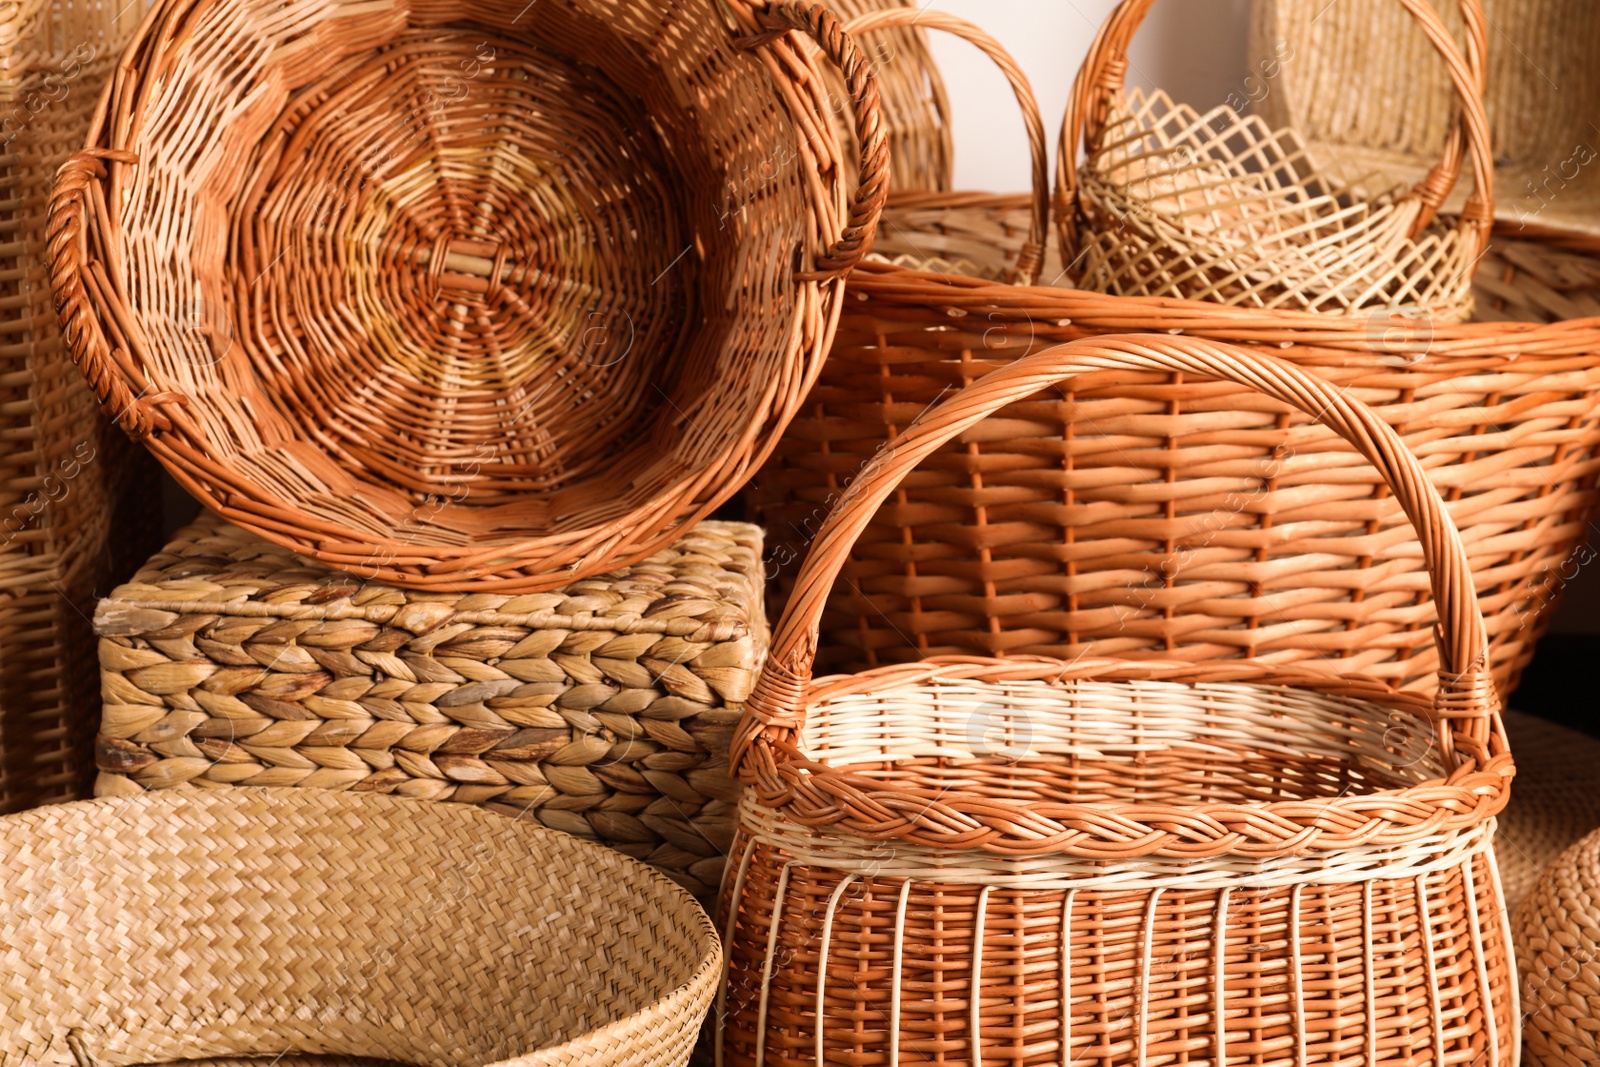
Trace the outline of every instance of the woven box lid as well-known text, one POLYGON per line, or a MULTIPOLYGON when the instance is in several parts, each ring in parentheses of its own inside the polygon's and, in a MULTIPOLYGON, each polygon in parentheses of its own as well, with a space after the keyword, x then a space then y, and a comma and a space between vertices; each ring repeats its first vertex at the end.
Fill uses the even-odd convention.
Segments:
POLYGON ((130 581, 100 603, 96 616, 105 709, 97 750, 99 795, 161 788, 290 785, 351 789, 477 803, 604 842, 661 867, 699 895, 713 892, 733 830, 736 787, 727 777, 727 745, 766 648, 760 529, 744 523, 705 521, 668 549, 631 568, 575 582, 560 591, 515 596, 407 591, 313 564, 208 515, 183 530, 130 581))

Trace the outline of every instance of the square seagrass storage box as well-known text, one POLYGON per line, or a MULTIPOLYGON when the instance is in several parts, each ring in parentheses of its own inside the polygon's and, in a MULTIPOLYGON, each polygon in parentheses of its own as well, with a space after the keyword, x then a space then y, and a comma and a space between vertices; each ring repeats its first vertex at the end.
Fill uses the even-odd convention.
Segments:
POLYGON ((538 595, 446 594, 399 589, 313 564, 210 516, 201 517, 100 605, 95 616, 105 708, 97 749, 98 795, 245 785, 305 786, 367 791, 477 804, 598 841, 655 865, 703 898, 715 893, 734 826, 737 786, 728 779, 728 741, 766 650, 760 529, 740 522, 702 522, 676 544, 635 566, 538 595))

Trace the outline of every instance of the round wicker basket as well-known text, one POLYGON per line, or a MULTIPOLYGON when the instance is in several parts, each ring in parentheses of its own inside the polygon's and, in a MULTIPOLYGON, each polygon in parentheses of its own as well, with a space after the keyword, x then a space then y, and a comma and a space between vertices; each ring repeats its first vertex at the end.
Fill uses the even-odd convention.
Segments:
POLYGON ((716 1013, 722 1063, 784 1066, 939 1054, 965 1063, 1158 1063, 1182 1049, 1210 1065, 1261 1054, 1270 1063, 1420 1061, 1510 1067, 1518 1054, 1515 982, 1491 839, 1514 772, 1491 679, 1486 635, 1462 541, 1420 463, 1386 424, 1357 400, 1291 364, 1196 339, 1120 336, 1072 343, 1000 368, 918 418, 855 479, 819 529, 735 735, 730 758, 746 788, 721 906, 730 970, 716 1013), (812 677, 821 612, 851 545, 909 472, 946 442, 976 436, 985 417, 1074 375, 1148 370, 1236 383, 1315 416, 1379 471, 1408 518, 1439 609, 1438 676, 1432 700, 1364 678, 1243 661, 1133 663, 1121 660, 951 657, 829 678, 812 677))
POLYGON ((708 918, 685 892, 642 864, 595 845, 471 807, 327 791, 244 788, 222 792, 148 794, 54 806, 0 819, 8 950, 0 983, 0 1060, 99 1067, 207 1059, 323 1057, 318 1067, 373 1067, 371 1059, 408 1064, 598 1065, 677 1067, 686 1061, 715 987, 722 953, 708 918))
POLYGON ((1600 826, 1600 740, 1531 715, 1505 712, 1506 731, 1516 755, 1519 773, 1512 799, 1497 820, 1496 853, 1507 906, 1514 911, 1530 896, 1552 863, 1567 849, 1600 826))
POLYGON ((1537 1067, 1591 1067, 1600 1061, 1600 831, 1595 831, 1562 854, 1518 910, 1515 921, 1517 954, 1524 1014, 1524 1036, 1530 1061, 1537 1067))
POLYGON ((51 207, 52 281, 69 348, 105 404, 201 502, 242 527, 359 576, 416 587, 536 592, 636 561, 665 545, 741 487, 794 411, 829 345, 845 272, 866 252, 886 190, 888 164, 872 67, 821 6, 638 2, 356 3, 352 0, 162 0, 131 44, 83 151, 64 166, 51 207), (820 76, 789 29, 808 31, 843 70, 862 143, 860 175, 844 173, 820 76))

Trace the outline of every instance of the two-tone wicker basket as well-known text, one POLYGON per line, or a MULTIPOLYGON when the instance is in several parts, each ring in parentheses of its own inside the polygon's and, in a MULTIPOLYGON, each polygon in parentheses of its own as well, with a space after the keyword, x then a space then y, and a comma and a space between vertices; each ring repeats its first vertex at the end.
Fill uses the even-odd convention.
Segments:
MULTIPOLYGON (((1139 336, 1078 342, 1001 368, 918 418, 850 486, 819 530, 733 744, 733 761, 747 788, 721 910, 731 969, 717 1007, 719 1063, 738 1066, 942 1058, 967 1063, 1158 1063, 1189 1055, 1197 1062, 1456 1062, 1509 1067, 1517 1050, 1516 988, 1491 839, 1513 772, 1489 669, 1487 642, 1461 540, 1422 466, 1384 421, 1345 392, 1290 364, 1199 340, 1139 336), (939 445, 984 433, 984 419, 1073 374, 1117 373, 1138 393, 1137 374, 1154 370, 1256 389, 1329 425, 1359 460, 1376 466, 1410 521, 1440 612, 1437 689, 1432 700, 1354 676, 1246 662, 1181 663, 956 657, 815 679, 817 628, 838 571, 879 508, 939 445)), ((1003 416, 989 432, 1015 430, 1003 416)))
POLYGON ((596 845, 468 807, 308 790, 247 789, 222 793, 163 793, 59 805, 0 819, 5 878, 0 899, 10 938, 0 969, 0 1055, 6 1062, 90 1067, 243 1058, 254 1064, 363 1062, 500 1064, 506 1067, 682 1067, 713 997, 722 954, 709 919, 682 889, 639 863, 596 845))
POLYGON ((52 282, 68 345, 104 404, 207 507, 264 537, 359 576, 418 587, 526 592, 548 589, 648 557, 736 491, 760 462, 805 393, 829 344, 845 273, 868 248, 886 189, 888 161, 872 67, 820 5, 501 0, 420 7, 335 0, 162 0, 127 51, 83 151, 64 167, 51 208, 52 282), (846 175, 832 134, 823 80, 791 30, 815 36, 844 73, 862 145, 860 175, 846 175))

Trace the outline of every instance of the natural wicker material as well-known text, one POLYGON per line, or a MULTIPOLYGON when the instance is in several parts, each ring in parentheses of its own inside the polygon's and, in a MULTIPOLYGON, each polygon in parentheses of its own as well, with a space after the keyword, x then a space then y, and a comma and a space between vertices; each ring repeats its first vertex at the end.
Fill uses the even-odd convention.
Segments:
MULTIPOLYGON (((1204 661, 1239 655, 1282 663, 1334 654, 1353 670, 1424 690, 1433 684, 1432 608, 1410 536, 1384 485, 1337 440, 1288 408, 1224 383, 1195 383, 1178 376, 1094 374, 1042 394, 933 456, 897 493, 856 545, 823 621, 819 667, 841 671, 944 654, 1154 657, 1204 661)), ((920 410, 1033 348, 1136 328, 1249 344, 1292 360, 1373 406, 1422 457, 1464 535, 1488 621, 1496 680, 1510 692, 1565 585, 1563 568, 1588 530, 1600 460, 1600 320, 1449 325, 1230 308, 1202 302, 1118 297, 1069 289, 1021 287, 870 262, 853 273, 850 299, 824 373, 748 495, 784 587, 838 493, 920 410)), ((1517 307, 1537 308, 1550 291, 1532 270, 1496 270, 1491 276, 1517 307)))
MULTIPOLYGON (((892 162, 894 187, 900 190, 945 191, 951 187, 954 154, 950 124, 950 106, 943 80, 921 29, 915 22, 875 36, 866 48, 878 78, 882 121, 892 162)), ((924 6, 912 0, 824 0, 845 22, 878 10, 924 6)), ((852 164, 857 160, 848 107, 835 108, 836 135, 852 164)), ((829 66, 822 68, 834 98, 841 102, 847 97, 846 87, 829 66)))
POLYGON ((1444 157, 1415 187, 1354 190, 1317 169, 1293 129, 1277 128, 1225 105, 1203 115, 1161 93, 1126 92, 1127 47, 1154 0, 1122 0, 1102 27, 1074 84, 1058 153, 1057 185, 1062 254, 1081 286, 1112 294, 1184 297, 1244 306, 1361 314, 1384 308, 1420 308, 1439 321, 1463 321, 1471 315, 1471 273, 1487 242, 1493 207, 1493 171, 1488 126, 1480 98, 1486 29, 1477 0, 1461 0, 1471 27, 1464 56, 1427 0, 1400 0, 1438 51, 1460 103, 1461 121, 1439 135, 1444 157), (1463 154, 1475 159, 1474 188, 1453 220, 1435 216, 1461 171, 1463 154), (1080 143, 1087 154, 1082 166, 1073 167, 1080 143))
POLYGON ((100 794, 135 794, 144 789, 243 785, 317 786, 478 804, 596 840, 651 863, 703 898, 715 892, 733 830, 737 785, 728 778, 727 745, 766 646, 759 530, 741 523, 702 522, 673 545, 627 570, 571 583, 561 591, 519 596, 406 592, 299 561, 286 551, 208 516, 184 531, 96 612, 105 712, 98 744, 100 794))
MULTIPOLYGON (((1253 71, 1270 57, 1291 56, 1271 68, 1277 76, 1254 88, 1260 113, 1272 125, 1292 125, 1304 136, 1307 153, 1321 170, 1372 189, 1414 181, 1428 169, 1430 158, 1454 121, 1454 94, 1426 38, 1393 0, 1259 0, 1254 6, 1251 40, 1253 71)), ((1600 247, 1600 101, 1600 7, 1591 0, 1481 0, 1491 27, 1485 104, 1495 151, 1496 216, 1510 233, 1557 232, 1586 238, 1592 247, 1600 247)), ((1438 5, 1455 38, 1464 37, 1462 20, 1448 3, 1438 5)))
POLYGON ((737 490, 763 457, 809 385, 829 341, 846 270, 866 251, 886 189, 887 161, 871 67, 821 7, 730 5, 753 36, 735 40, 714 0, 410 5, 270 0, 163 0, 128 51, 88 144, 63 170, 51 211, 52 283, 72 353, 108 408, 207 506, 261 536, 362 576, 418 587, 542 592, 649 556, 737 490), (787 31, 793 25, 818 35, 849 81, 864 161, 850 212, 818 74, 787 31))
POLYGON ((1507 907, 1514 912, 1544 876, 1546 869, 1569 847, 1600 826, 1600 740, 1531 715, 1506 712, 1506 731, 1516 756, 1519 773, 1512 799, 1498 819, 1495 848, 1507 907))
POLYGON ((865 1055, 1013 1063, 1160 1063, 1181 1049, 1212 1065, 1240 1055, 1267 1065, 1343 1059, 1513 1064, 1518 1013, 1490 838, 1513 771, 1487 665, 1487 642, 1460 539, 1420 465, 1390 428, 1357 401, 1293 366, 1207 342, 1132 336, 1074 343, 999 370, 917 419, 850 488, 819 531, 733 744, 732 762, 747 786, 723 910, 731 973, 717 1012, 726 1064, 852 1062, 865 1055), (1156 664, 955 658, 814 681, 817 622, 848 548, 906 474, 944 442, 973 432, 984 417, 1076 373, 1154 369, 1236 381, 1314 414, 1380 470, 1411 521, 1441 609, 1439 688, 1434 702, 1358 678, 1245 663, 1156 664))
POLYGON ((0 244, 0 625, 0 812, 87 795, 92 777, 92 740, 99 699, 94 683, 94 638, 87 619, 94 601, 160 543, 153 525, 124 508, 131 492, 143 496, 154 469, 101 414, 90 391, 74 369, 58 331, 49 295, 44 207, 57 166, 82 143, 97 98, 122 46, 139 22, 141 4, 22 1, 0 10, 0 225, 6 236, 0 244))
POLYGON ((467 807, 311 790, 251 789, 212 794, 155 794, 58 806, 0 819, 1 896, 10 934, 0 987, 4 1062, 101 1067, 215 1057, 273 1057, 280 1053, 365 1057, 411 1064, 600 1065, 671 1067, 684 1063, 713 995, 723 953, 706 914, 679 887, 633 860, 570 837, 467 807))
POLYGON ((1548 870, 1526 902, 1518 909, 1515 921, 1517 957, 1525 1015, 1524 1034, 1531 1063, 1537 1067, 1591 1067, 1600 1060, 1600 884, 1600 831, 1593 832, 1566 851, 1548 870))

